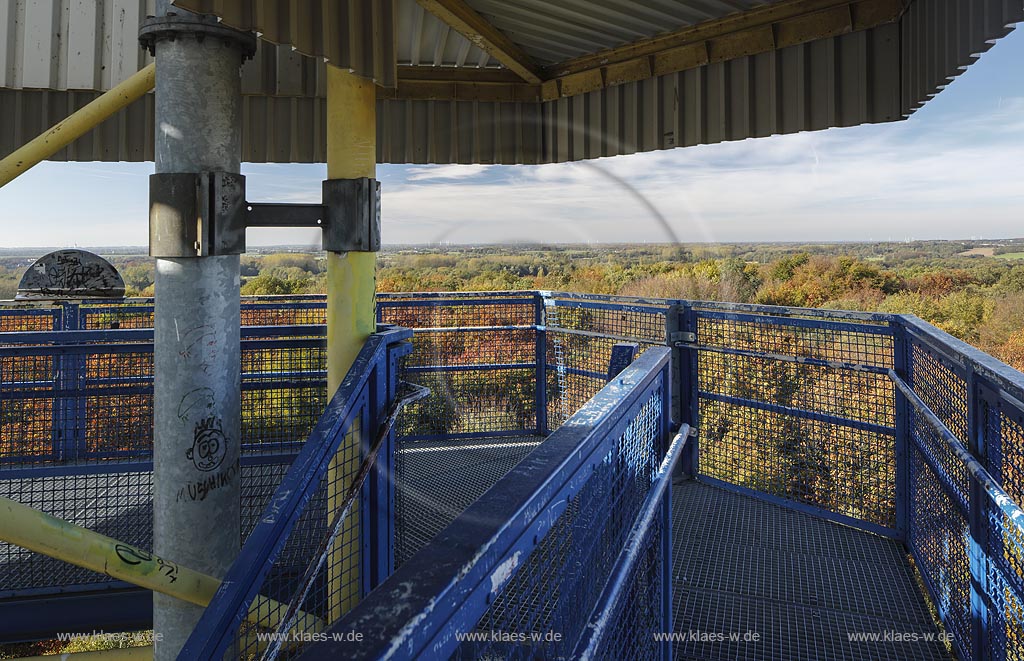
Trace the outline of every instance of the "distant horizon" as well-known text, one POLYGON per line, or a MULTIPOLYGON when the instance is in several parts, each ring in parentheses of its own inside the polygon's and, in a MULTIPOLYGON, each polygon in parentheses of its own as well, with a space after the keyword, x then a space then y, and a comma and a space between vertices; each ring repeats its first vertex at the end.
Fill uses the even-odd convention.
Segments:
MULTIPOLYGON (((511 242, 460 242, 382 243, 382 249, 413 247, 501 247, 582 246, 600 245, 619 246, 656 246, 719 245, 726 246, 749 245, 795 245, 889 244, 902 245, 925 242, 961 243, 1008 242, 1024 242, 1024 235, 1015 237, 916 238, 901 240, 890 239, 784 240, 765 240, 719 241, 698 240, 674 242, 668 241, 569 241, 533 242, 529 241, 511 242)), ((102 245, 82 246, 41 245, 37 246, 0 246, 0 255, 16 251, 29 251, 33 252, 78 249, 94 252, 100 250, 137 251, 143 255, 149 250, 147 245, 102 245)), ((321 248, 300 243, 294 244, 281 243, 252 246, 245 254, 250 254, 253 250, 284 249, 301 249, 308 252, 324 252, 321 248)))
MULTIPOLYGON (((822 246, 881 244, 902 245, 929 243, 954 244, 958 243, 977 244, 989 241, 1008 241, 1012 243, 1024 243, 1024 236, 985 237, 884 239, 845 239, 827 240, 807 239, 745 240, 718 241, 710 240, 666 241, 507 241, 503 243, 459 243, 455 241, 445 241, 441 243, 395 244, 382 243, 382 249, 409 248, 490 248, 604 246, 822 246)), ((0 248, 0 256, 14 257, 10 253, 21 251, 36 253, 64 250, 82 250, 94 253, 101 251, 116 251, 131 255, 144 256, 148 251, 148 246, 13 246, 0 248)), ((250 255, 254 252, 278 249, 311 253, 324 253, 323 249, 300 244, 268 244, 251 247, 244 255, 250 255)))

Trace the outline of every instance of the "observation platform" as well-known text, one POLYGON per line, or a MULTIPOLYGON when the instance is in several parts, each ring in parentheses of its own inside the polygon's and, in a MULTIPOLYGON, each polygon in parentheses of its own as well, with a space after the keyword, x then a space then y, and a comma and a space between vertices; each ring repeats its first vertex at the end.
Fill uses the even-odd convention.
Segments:
MULTIPOLYGON (((911 316, 538 292, 379 294, 376 334, 370 337, 336 395, 327 403, 323 297, 246 299, 242 312, 242 550, 182 651, 184 657, 522 658, 837 659, 1013 659, 1024 653, 1024 513, 1018 507, 1024 427, 1024 375, 911 316), (312 634, 363 631, 362 641, 315 640, 312 634), (307 636, 276 647, 256 632, 307 636), (559 635, 557 640, 487 638, 493 635, 559 635)), ((133 301, 13 305, 0 310, 0 495, 117 539, 124 563, 155 570, 152 548, 152 302, 133 301)), ((0 543, 0 642, 46 639, 58 630, 132 631, 151 627, 151 591, 17 546, 0 543)))
MULTIPOLYGON (((672 486, 673 633, 677 634, 673 658, 682 661, 817 661, 824 658, 836 661, 949 661, 953 659, 904 548, 893 540, 694 479, 678 479, 672 486), (860 638, 879 635, 879 641, 860 638)), ((404 483, 398 486, 399 563, 408 560, 539 444, 544 439, 529 436, 469 443, 427 442, 402 449, 404 483)))

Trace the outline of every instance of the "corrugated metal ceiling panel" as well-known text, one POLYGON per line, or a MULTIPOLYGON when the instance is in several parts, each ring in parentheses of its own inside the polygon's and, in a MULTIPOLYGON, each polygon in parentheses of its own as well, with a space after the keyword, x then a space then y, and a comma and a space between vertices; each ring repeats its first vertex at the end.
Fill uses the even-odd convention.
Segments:
POLYGON ((1024 0, 974 0, 970 2, 950 2, 946 0, 915 0, 901 19, 903 50, 902 62, 903 80, 902 94, 903 100, 902 112, 906 117, 922 106, 992 46, 995 40, 1004 36, 1013 30, 1013 25, 1024 20, 1024 0))
POLYGON ((442 21, 428 12, 414 0, 396 0, 397 49, 398 65, 410 65, 488 67, 496 67, 501 65, 485 52, 474 45, 467 39, 442 21))
POLYGON ((468 0, 468 4, 482 15, 493 25, 507 34, 540 64, 553 64, 571 58, 609 48, 770 3, 775 0, 564 0, 555 3, 548 0, 468 0))
MULTIPOLYGON (((894 24, 869 30, 614 87, 542 104, 383 100, 378 102, 378 160, 391 163, 534 163, 559 162, 841 126, 890 121, 900 118, 899 64, 899 28, 894 24)), ((243 102, 243 160, 251 162, 322 162, 324 158, 324 100, 317 98, 248 97, 243 102)), ((152 158, 152 104, 148 97, 145 105, 134 106, 57 156, 55 160, 147 160, 152 158)), ((0 153, 5 154, 95 96, 86 93, 0 91, 0 103, 17 109, 17 121, 0 127, 0 153)))
POLYGON ((287 0, 172 0, 175 5, 196 12, 217 14, 224 23, 238 29, 260 32, 263 38, 277 44, 288 44, 303 54, 326 58, 332 65, 349 69, 389 89, 397 84, 396 64, 397 60, 394 0, 333 0, 326 2, 287 0))
POLYGON ((0 86, 15 89, 24 88, 87 90, 105 90, 119 83, 137 71, 149 61, 149 57, 138 45, 138 28, 141 18, 154 11, 155 0, 0 0, 0 26, 6 27, 0 38, 0 86))

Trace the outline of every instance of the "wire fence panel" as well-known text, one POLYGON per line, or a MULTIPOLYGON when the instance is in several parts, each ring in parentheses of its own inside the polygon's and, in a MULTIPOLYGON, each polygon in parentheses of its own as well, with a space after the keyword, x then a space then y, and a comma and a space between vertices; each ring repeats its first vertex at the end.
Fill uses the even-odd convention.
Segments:
POLYGON ((786 316, 769 316, 701 309, 693 310, 695 335, 691 349, 697 352, 692 386, 699 414, 699 474, 890 530, 896 529, 896 413, 894 388, 887 375, 894 362, 893 332, 888 325, 786 316))
POLYGON ((549 429, 555 429, 601 389, 606 382, 613 347, 620 342, 636 342, 639 354, 652 346, 664 346, 666 339, 666 322, 670 304, 666 301, 641 303, 629 299, 543 291, 544 321, 547 420, 549 429))
POLYGON ((891 376, 910 407, 909 522, 908 544, 960 659, 1024 659, 1024 513, 1019 509, 1020 488, 1017 461, 1024 406, 1020 399, 1024 377, 953 338, 914 319, 906 319, 906 381, 894 372, 891 376))
POLYGON ((430 397, 407 408, 398 422, 399 436, 404 441, 448 439, 507 435, 520 437, 537 429, 535 374, 537 361, 535 317, 536 313, 535 297, 529 292, 492 293, 466 293, 398 295, 381 293, 377 298, 378 322, 414 329, 413 352, 402 362, 401 379, 431 389, 430 397))
MULTIPOLYGON (((0 337, 0 494, 90 529, 143 548, 152 548, 152 399, 153 373, 151 305, 68 304, 26 312, 22 308, 0 307, 0 326, 10 329, 0 337)), ((242 535, 247 536, 293 458, 326 406, 326 354, 323 326, 266 326, 242 329, 242 456, 240 470, 243 496, 242 535)), ((107 587, 127 587, 118 581, 0 542, 0 599, 29 595, 68 594, 107 587)), ((323 300, 303 302, 275 320, 295 319, 295 311, 308 316, 310 310, 322 320, 323 300)), ((262 311, 261 323, 272 322, 274 301, 246 302, 262 311)))

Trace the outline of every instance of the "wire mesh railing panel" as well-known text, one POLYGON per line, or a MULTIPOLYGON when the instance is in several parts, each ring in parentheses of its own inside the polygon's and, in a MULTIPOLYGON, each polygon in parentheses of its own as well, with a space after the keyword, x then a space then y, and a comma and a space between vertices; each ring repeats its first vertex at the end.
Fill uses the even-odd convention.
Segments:
POLYGON ((890 529, 896 529, 896 483, 897 477, 895 392, 886 372, 894 362, 892 330, 884 325, 695 310, 691 324, 696 330, 694 387, 700 426, 698 466, 701 475, 890 529))
MULTIPOLYGON (((152 548, 152 471, 149 462, 108 464, 104 471, 81 474, 53 471, 43 474, 36 470, 0 471, 0 495, 131 545, 146 549, 152 548)), ((0 574, 4 579, 0 586, 0 598, 56 589, 66 593, 87 588, 95 588, 115 581, 109 577, 5 543, 0 543, 0 574)), ((242 460, 241 471, 242 507, 241 520, 242 540, 248 536, 287 469, 290 456, 277 458, 276 463, 253 464, 248 458, 242 460)))
POLYGON ((666 321, 670 307, 668 302, 639 304, 628 299, 561 293, 544 293, 545 325, 544 329, 547 415, 548 428, 555 429, 601 389, 606 382, 613 346, 624 341, 637 343, 639 354, 652 346, 664 346, 666 338, 666 321))
MULTIPOLYGON (((671 537, 671 533, 661 517, 656 517, 644 534, 636 564, 632 566, 625 580, 629 587, 623 602, 595 658, 613 661, 628 659, 639 661, 657 661, 664 658, 663 647, 654 634, 666 628, 662 604, 667 592, 671 592, 672 586, 666 584, 664 577, 666 558, 664 552, 665 539, 671 537)), ((661 506, 668 509, 671 503, 665 502, 661 506)))
POLYGON ((701 474, 753 490, 809 505, 837 514, 891 528, 895 526, 895 493, 896 466, 892 438, 838 424, 706 399, 700 399, 701 425, 700 466, 701 474))
POLYGON ((585 486, 569 499, 565 509, 525 563, 493 598, 493 604, 480 619, 475 630, 478 634, 494 631, 524 633, 529 640, 464 643, 453 657, 463 659, 494 658, 535 658, 538 653, 550 658, 566 658, 571 656, 630 531, 631 523, 638 515, 661 459, 660 455, 663 393, 659 388, 652 393, 614 445, 598 460, 585 486), (547 633, 560 633, 558 641, 543 641, 547 633), (540 646, 532 639, 540 635, 540 646))
MULTIPOLYGON (((260 584, 257 593, 269 601, 241 625, 228 652, 233 658, 260 658, 276 634, 285 636, 278 658, 291 658, 301 652, 303 639, 309 639, 354 606, 361 598, 359 510, 357 506, 343 521, 336 543, 332 545, 322 566, 307 578, 306 573, 312 563, 317 562, 320 545, 332 522, 332 516, 344 498, 362 460, 360 424, 356 420, 344 434, 339 453, 329 469, 323 474, 278 556, 260 584), (282 623, 287 619, 289 606, 294 603, 301 614, 292 625, 282 630, 282 623)), ((369 402, 365 396, 356 406, 361 418, 369 402)))
POLYGON ((0 307, 0 333, 22 331, 43 331, 60 330, 62 325, 63 311, 60 306, 46 307, 31 307, 17 304, 0 307))
POLYGON ((1018 661, 1024 659, 1024 601, 1021 597, 1024 593, 1024 530, 1003 511, 990 505, 987 509, 986 519, 988 536, 987 542, 991 552, 986 574, 989 601, 987 646, 991 652, 991 658, 1018 661))
MULTIPOLYGON (((257 297, 242 297, 240 316, 241 326, 279 326, 322 325, 326 323, 326 302, 323 296, 296 297, 257 297)), ((76 330, 143 329, 153 328, 154 310, 152 297, 118 301, 104 301, 85 304, 65 303, 61 305, 73 313, 70 317, 78 319, 76 330)), ((6 312, 0 307, 0 321, 6 312)), ((20 328, 10 330, 30 330, 20 328)))
MULTIPOLYGON (((0 471, 0 495, 132 545, 152 548, 152 475, 151 470, 128 469, 87 475, 54 474, 37 477, 6 477, 0 471)), ((9 595, 54 586, 67 590, 79 586, 104 584, 112 580, 107 576, 7 544, 0 543, 0 595, 9 595)))
POLYGON ((54 415, 58 408, 54 394, 58 378, 55 372, 56 358, 51 355, 24 355, 16 351, 0 353, 0 448, 0 462, 27 461, 43 461, 53 459, 56 455, 60 440, 55 436, 54 415))
POLYGON ((321 340, 289 339, 255 341, 244 344, 241 356, 242 371, 241 382, 241 416, 243 447, 244 452, 277 452, 297 449, 312 430, 327 404, 327 350, 321 340))
POLYGON ((968 554, 970 535, 966 514, 946 490, 943 478, 930 468, 922 453, 915 448, 910 452, 909 517, 910 523, 908 541, 922 575, 931 583, 934 603, 947 628, 958 641, 969 641, 971 633, 970 586, 970 559, 968 554))
POLYGON ((532 433, 538 428, 535 377, 537 359, 536 302, 532 293, 511 292, 506 294, 382 295, 378 296, 378 321, 414 329, 413 352, 401 362, 401 379, 430 389, 430 396, 406 408, 398 422, 398 436, 404 440, 482 437, 492 435, 520 435, 532 433))
POLYGON ((908 381, 924 402, 955 435, 962 442, 966 444, 968 440, 968 403, 967 384, 959 375, 932 350, 918 343, 912 343, 908 365, 908 381))
POLYGON ((714 347, 732 351, 743 351, 786 356, 835 363, 865 366, 887 369, 893 364, 893 342, 887 327, 874 325, 858 325, 783 317, 755 317, 745 315, 705 312, 698 311, 696 333, 702 346, 706 348, 714 347))
POLYGON ((535 305, 533 292, 524 292, 511 295, 496 295, 489 293, 464 294, 452 293, 429 297, 413 295, 397 297, 393 295, 381 294, 377 296, 378 322, 393 325, 417 329, 432 328, 515 326, 533 325, 535 321, 535 305))

